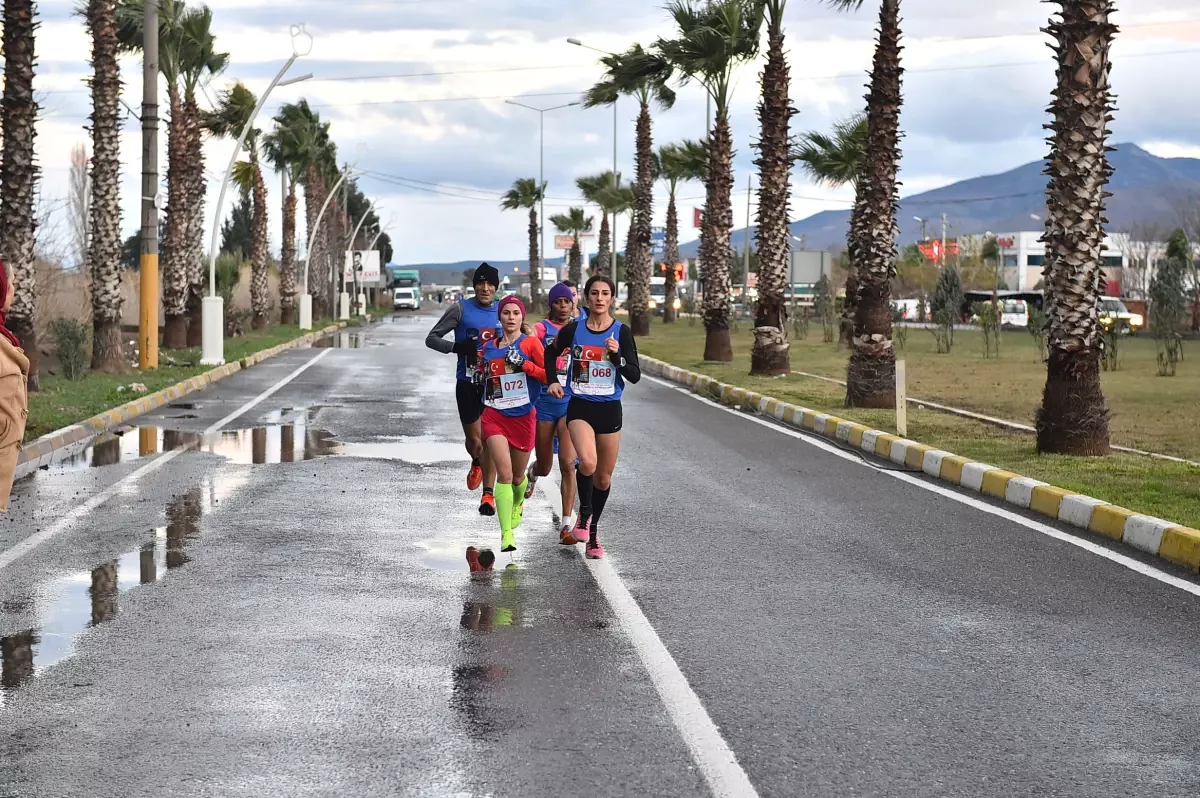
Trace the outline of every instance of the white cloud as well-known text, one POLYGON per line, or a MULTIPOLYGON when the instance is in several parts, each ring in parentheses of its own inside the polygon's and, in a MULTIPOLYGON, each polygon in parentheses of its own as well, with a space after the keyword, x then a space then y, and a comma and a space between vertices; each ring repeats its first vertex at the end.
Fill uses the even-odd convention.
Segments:
MULTIPOLYGON (((291 51, 287 25, 305 19, 314 38, 312 52, 292 73, 313 72, 317 79, 275 91, 259 122, 265 126, 279 104, 306 96, 328 120, 343 156, 377 172, 473 190, 437 189, 474 199, 400 188, 370 177, 360 183, 396 220, 393 236, 399 260, 455 260, 474 257, 521 258, 526 245, 523 221, 498 207, 499 194, 517 177, 538 174, 538 115, 503 103, 505 96, 544 95, 526 101, 543 108, 571 101, 597 77, 596 54, 565 43, 569 35, 601 49, 618 49, 671 33, 659 4, 637 0, 529 0, 499 4, 481 0, 265 3, 260 0, 213 0, 214 23, 219 45, 231 53, 231 67, 208 93, 239 77, 259 93, 291 51), (432 72, 459 74, 373 80, 331 80, 327 78, 432 72)), ((954 0, 908 0, 905 10, 905 93, 902 177, 906 194, 970 176, 999 172, 1045 154, 1043 124, 1054 68, 1041 33, 1051 7, 1023 0, 965 3, 954 0)), ((1119 95, 1113 141, 1135 139, 1157 154, 1200 154, 1200 92, 1186 81, 1162 81, 1163 73, 1188 74, 1200 53, 1148 56, 1142 53, 1200 49, 1200 29, 1192 0, 1139 0, 1136 12, 1127 5, 1115 19, 1123 27, 1114 54, 1113 85, 1119 95)), ((860 108, 873 47, 874 11, 838 15, 821 3, 791 3, 787 21, 796 131, 823 129, 860 108)), ((90 46, 81 20, 70 15, 71 3, 53 0, 41 6, 37 87, 44 99, 37 145, 46 196, 63 196, 70 146, 85 139, 89 100, 84 83, 90 46)), ((612 111, 567 108, 545 116, 545 171, 555 212, 576 196, 574 177, 612 167, 612 111)), ((735 140, 735 218, 745 220, 745 179, 753 157, 759 63, 739 73, 731 114, 735 140)), ((682 87, 675 109, 655 116, 656 143, 703 136, 706 100, 698 87, 682 87)), ((140 133, 133 119, 122 137, 124 229, 133 230, 138 206, 140 133)), ((850 193, 813 186, 796 177, 792 210, 797 217, 848 205, 850 193)), ((634 103, 624 98, 618 108, 618 168, 632 178, 634 103)), ((217 179, 231 154, 232 142, 210 141, 205 146, 211 189, 207 206, 211 226, 217 179)), ((136 109, 140 102, 140 63, 127 57, 125 98, 136 109)), ((274 246, 279 242, 279 180, 268 180, 274 246)), ((703 194, 699 185, 682 189, 684 198, 703 194)), ((680 203, 685 221, 698 200, 680 203)), ((165 165, 165 131, 159 163, 165 165)))

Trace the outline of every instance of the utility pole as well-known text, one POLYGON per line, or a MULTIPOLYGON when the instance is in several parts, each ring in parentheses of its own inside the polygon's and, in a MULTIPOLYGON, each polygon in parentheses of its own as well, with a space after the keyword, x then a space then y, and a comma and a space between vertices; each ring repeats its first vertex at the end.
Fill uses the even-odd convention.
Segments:
POLYGON ((159 280, 158 209, 156 199, 158 192, 158 103, 159 40, 158 0, 145 0, 143 20, 143 97, 141 118, 142 126, 142 182, 139 308, 139 368, 152 369, 158 367, 159 327, 159 280))
POLYGON ((947 259, 947 252, 946 248, 947 244, 947 215, 944 211, 941 216, 942 226, 942 247, 941 249, 942 265, 945 266, 947 259))
POLYGON ((748 175, 748 189, 747 200, 746 223, 744 238, 744 267, 746 288, 749 288, 750 248, 750 229, 751 211, 752 179, 753 175, 751 171, 748 175))

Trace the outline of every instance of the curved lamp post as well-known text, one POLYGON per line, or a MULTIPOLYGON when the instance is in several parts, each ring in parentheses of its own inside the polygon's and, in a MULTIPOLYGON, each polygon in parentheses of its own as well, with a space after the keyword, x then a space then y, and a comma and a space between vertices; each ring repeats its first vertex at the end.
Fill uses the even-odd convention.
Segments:
MULTIPOLYGON (((353 264, 351 264, 352 277, 355 302, 355 310, 354 315, 361 316, 365 312, 364 303, 360 290, 358 273, 353 268, 353 264)), ((363 214, 350 236, 347 248, 352 252, 354 244, 361 229, 368 216, 374 211, 374 200, 369 200, 367 209, 363 214)), ((347 307, 349 301, 343 281, 343 308, 347 307)), ((349 314, 343 313, 343 319, 349 314)))
POLYGON ((326 211, 341 185, 350 177, 355 174, 353 165, 347 165, 343 170, 340 178, 328 192, 324 202, 320 210, 307 242, 304 275, 304 292, 301 297, 300 312, 300 330, 312 330, 312 296, 309 290, 309 274, 312 257, 312 249, 326 211))
MULTIPOLYGON (((618 189, 617 174, 617 155, 618 121, 617 109, 618 99, 613 100, 613 151, 612 188, 614 192, 618 189)), ((611 216, 611 259, 610 267, 615 280, 616 270, 616 259, 618 242, 617 231, 618 214, 614 212, 611 216)), ((569 38, 565 40, 570 44, 611 56, 616 56, 617 54, 587 45, 575 38, 569 38)))
POLYGON ((536 285, 540 288, 541 272, 545 265, 545 238, 544 143, 544 116, 547 112, 580 105, 580 102, 572 102, 547 108, 537 108, 508 98, 505 103, 537 112, 539 116, 540 135, 539 154, 539 187, 541 187, 539 230, 540 239, 538 273, 536 281, 531 274, 531 286, 536 285))
POLYGON ((220 365, 224 363, 224 325, 223 300, 216 292, 216 268, 217 250, 223 204, 233 169, 255 120, 271 91, 277 86, 285 86, 311 78, 311 73, 284 81, 283 77, 297 59, 310 54, 313 39, 302 23, 290 26, 292 54, 261 96, 241 132, 223 177, 216 205, 210 250, 209 281, 209 295, 202 300, 202 365, 220 365))

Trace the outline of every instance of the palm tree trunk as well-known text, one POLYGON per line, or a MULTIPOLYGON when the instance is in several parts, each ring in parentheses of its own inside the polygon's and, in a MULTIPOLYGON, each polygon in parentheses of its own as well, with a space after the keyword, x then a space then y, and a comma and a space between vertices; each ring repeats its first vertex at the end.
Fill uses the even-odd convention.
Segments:
POLYGON ((93 148, 92 175, 91 235, 88 257, 91 282, 93 329, 93 352, 91 368, 95 371, 120 374, 128 370, 120 328, 122 300, 121 287, 120 172, 120 142, 119 101, 121 88, 115 0, 89 0, 87 17, 93 41, 92 124, 93 148))
POLYGON ((9 326, 19 339, 30 362, 28 390, 38 391, 38 349, 35 326, 36 291, 34 263, 35 224, 34 199, 39 170, 35 163, 34 145, 38 107, 33 92, 35 53, 35 7, 32 0, 5 0, 3 42, 5 84, 2 103, 3 144, 2 183, 0 187, 0 252, 9 268, 15 296, 8 313, 9 326))
POLYGON ((631 332, 636 336, 647 336, 650 332, 650 283, 653 270, 653 261, 650 246, 651 227, 653 208, 653 152, 652 123, 648 102, 642 102, 636 125, 636 210, 631 228, 634 232, 631 250, 627 250, 626 258, 629 265, 627 277, 631 332))
POLYGON ((188 161, 190 146, 188 139, 188 127, 178 87, 168 86, 170 117, 168 125, 168 205, 166 213, 166 229, 163 242, 163 294, 164 320, 163 347, 169 349, 182 349, 187 347, 187 309, 190 242, 188 236, 191 213, 190 205, 193 175, 188 161))
POLYGON ((1109 88, 1109 54, 1116 27, 1108 21, 1115 8, 1112 0, 1059 0, 1061 20, 1052 20, 1047 30, 1056 40, 1057 82, 1050 108, 1053 117, 1051 151, 1045 172, 1048 176, 1045 269, 1049 317, 1047 382, 1036 421, 1038 452, 1078 455, 1104 455, 1109 453, 1108 410, 1100 385, 1101 338, 1098 311, 1102 288, 1101 258, 1106 184, 1113 171, 1106 157, 1107 123, 1111 120, 1112 98, 1109 88))
POLYGON ((664 323, 670 324, 676 320, 676 311, 674 305, 676 293, 675 266, 679 261, 678 230, 678 219, 675 190, 673 186, 669 196, 666 218, 665 241, 665 252, 667 268, 665 275, 665 294, 664 323))
POLYGON ((539 250, 538 231, 538 213, 536 208, 530 208, 528 232, 529 238, 529 262, 532 299, 536 305, 540 292, 539 250))
POLYGON ((618 282, 624 282, 628 285, 630 279, 631 255, 634 251, 636 247, 637 226, 635 218, 636 210, 631 211, 629 223, 627 227, 627 235, 625 249, 624 265, 616 272, 613 279, 618 282))
POLYGON ((849 407, 890 408, 895 407, 895 354, 892 341, 892 318, 890 302, 890 281, 894 274, 896 225, 896 179, 900 154, 898 146, 901 91, 899 0, 881 0, 879 38, 874 57, 868 100, 868 161, 859 186, 861 238, 856 242, 863 249, 856 261, 859 282, 852 347, 848 369, 846 402, 849 407))
POLYGON ((575 241, 568 253, 568 278, 573 285, 579 285, 582 280, 582 260, 578 234, 574 235, 575 241))
POLYGON ((294 180, 288 180, 288 192, 283 205, 282 222, 282 234, 280 274, 281 325, 291 325, 296 323, 296 295, 297 289, 295 237, 297 200, 294 180))
POLYGON ((306 230, 307 238, 313 241, 310 251, 306 253, 307 282, 303 289, 312 297, 314 318, 321 318, 327 315, 325 306, 325 293, 320 289, 322 268, 324 263, 322 235, 319 230, 314 238, 313 234, 319 210, 324 198, 323 185, 315 165, 309 164, 305 169, 306 230))
POLYGON ((264 329, 269 322, 268 271, 268 224, 267 191, 261 167, 254 162, 253 191, 252 237, 251 261, 252 267, 251 292, 252 320, 252 329, 264 329))
POLYGON ((611 236, 611 228, 609 222, 609 214, 601 206, 601 223, 598 238, 598 247, 595 274, 598 275, 612 277, 613 272, 612 263, 613 258, 611 236))
POLYGON ((327 300, 332 316, 337 317, 340 313, 339 285, 344 272, 345 256, 343 244, 346 237, 345 225, 343 221, 344 211, 340 198, 336 197, 332 203, 326 226, 326 244, 329 255, 326 281, 327 300))
POLYGON ((788 239, 790 172, 791 168, 789 128, 790 119, 796 112, 789 99, 789 70, 785 55, 782 19, 770 19, 768 56, 762 79, 762 97, 759 112, 761 126, 760 157, 754 162, 760 169, 760 199, 757 217, 756 241, 759 258, 757 306, 750 375, 776 376, 790 373, 790 346, 787 335, 787 313, 783 298, 789 272, 790 250, 788 239))
POLYGON ((728 362, 733 360, 729 318, 730 314, 729 254, 733 219, 731 202, 732 180, 732 141, 727 108, 718 107, 710 141, 708 180, 706 186, 706 204, 700 242, 700 256, 703 268, 702 279, 704 289, 703 314, 706 336, 703 360, 708 361, 728 362))
POLYGON ((204 208, 206 193, 205 165, 199 109, 194 96, 184 96, 184 111, 187 128, 187 142, 188 146, 187 165, 190 175, 190 185, 188 209, 189 213, 187 231, 187 262, 188 284, 186 311, 188 320, 187 333, 187 347, 202 346, 202 299, 204 295, 206 275, 204 263, 204 208))

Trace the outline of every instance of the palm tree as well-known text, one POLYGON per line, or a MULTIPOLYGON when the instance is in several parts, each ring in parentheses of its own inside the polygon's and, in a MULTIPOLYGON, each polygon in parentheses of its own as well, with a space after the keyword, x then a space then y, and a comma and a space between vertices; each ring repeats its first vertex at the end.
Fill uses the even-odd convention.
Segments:
POLYGON ((569 279, 572 284, 578 285, 581 280, 581 253, 579 240, 580 234, 590 230, 594 221, 593 217, 587 216, 583 208, 573 207, 565 214, 561 214, 551 217, 550 221, 560 233, 568 233, 574 237, 574 242, 569 252, 568 264, 569 272, 569 279))
POLYGON ((1100 381, 1101 340, 1098 309, 1103 283, 1100 255, 1104 238, 1105 187, 1113 170, 1106 157, 1107 127, 1114 105, 1109 86, 1110 50, 1117 27, 1108 20, 1115 9, 1112 0, 1056 0, 1061 9, 1046 30, 1056 39, 1057 84, 1050 107, 1053 133, 1047 167, 1046 261, 1044 271, 1048 304, 1048 349, 1047 380, 1036 422, 1038 452, 1101 456, 1109 452, 1108 412, 1100 381))
POLYGON ((280 293, 281 323, 287 325, 296 324, 296 211, 297 207, 296 186, 302 174, 304 166, 301 141, 306 132, 284 109, 274 117, 275 129, 265 136, 263 142, 264 156, 275 170, 283 174, 287 187, 282 210, 282 236, 280 270, 280 293))
MULTIPOLYGON (((242 190, 252 194, 251 281, 250 288, 253 330, 267 326, 269 308, 268 285, 268 222, 267 193, 258 154, 258 141, 261 131, 257 128, 251 128, 246 136, 244 144, 248 159, 235 164, 233 178, 242 190)), ((204 126, 216 137, 237 138, 251 118, 258 100, 240 81, 221 94, 215 110, 204 115, 204 126)))
POLYGON ((762 77, 762 99, 758 110, 761 127, 758 159, 754 162, 760 169, 759 202, 756 233, 756 242, 759 259, 758 292, 750 373, 754 375, 777 376, 791 372, 784 295, 790 269, 789 221, 791 157, 790 118, 797 113, 789 98, 790 76, 784 49, 783 18, 787 0, 765 0, 768 54, 762 77))
MULTIPOLYGON (((204 189, 204 165, 196 91, 208 79, 226 69, 229 53, 216 53, 211 9, 189 7, 181 0, 159 0, 159 69, 166 82, 169 106, 167 183, 168 195, 163 251, 164 348, 177 349, 200 344, 202 329, 198 310, 202 278, 202 237, 204 189)), ((123 53, 141 53, 143 45, 144 0, 120 0, 117 9, 118 36, 123 53)))
MULTIPOLYGON (((899 118, 902 100, 901 87, 899 0, 880 0, 879 28, 867 99, 868 154, 857 190, 855 217, 857 229, 851 229, 850 240, 860 251, 850 253, 857 270, 858 288, 847 380, 847 407, 893 408, 895 404, 895 353, 892 341, 890 286, 896 258, 896 224, 899 118)), ((842 10, 857 10, 864 0, 827 0, 831 5, 842 10)))
POLYGON ((845 286, 846 294, 842 315, 843 336, 847 345, 851 343, 857 294, 857 272, 854 261, 861 249, 851 233, 858 229, 857 214, 859 206, 857 199, 859 180, 866 159, 867 145, 867 116, 865 112, 836 123, 831 134, 813 131, 803 134, 792 155, 814 182, 833 188, 851 185, 856 191, 856 201, 853 207, 847 233, 849 260, 845 286))
POLYGON ((182 64, 183 108, 186 129, 187 153, 184 164, 188 175, 188 206, 189 214, 185 239, 188 289, 186 303, 188 322, 187 345, 192 348, 202 344, 202 301, 206 281, 204 229, 204 207, 206 191, 205 164, 202 139, 203 121, 196 95, 198 90, 226 69, 230 54, 215 52, 215 37, 212 32, 212 12, 208 7, 189 8, 182 25, 187 46, 182 64))
POLYGON ((7 316, 14 332, 19 338, 30 361, 28 389, 38 390, 37 368, 38 350, 35 334, 35 286, 34 257, 35 225, 34 200, 40 171, 35 163, 34 143, 38 108, 33 91, 35 52, 36 7, 33 0, 5 0, 3 46, 5 80, 2 100, 3 154, 0 193, 0 252, 9 268, 16 294, 7 316))
POLYGON ((538 207, 543 199, 546 188, 545 181, 540 186, 535 178, 523 178, 515 181, 512 188, 502 197, 501 208, 505 210, 528 209, 529 215, 528 231, 529 241, 529 263, 532 299, 536 305, 541 292, 540 277, 538 207))
POLYGON ((121 286, 120 173, 120 99, 121 85, 115 0, 88 0, 86 11, 87 26, 92 40, 92 134, 93 138, 91 228, 88 256, 92 298, 93 342, 92 371, 118 373, 130 370, 124 351, 120 327, 122 300, 121 286))
MULTIPOLYGON (((326 185, 322 177, 322 171, 331 159, 336 159, 336 153, 329 136, 330 123, 321 121, 319 114, 311 108, 306 100, 302 99, 296 103, 284 105, 275 118, 276 124, 289 130, 295 152, 297 173, 303 186, 306 211, 306 239, 312 236, 319 210, 325 198, 326 185)), ((320 264, 324 264, 325 240, 319 233, 314 240, 313 251, 306 253, 309 284, 305 288, 313 298, 314 316, 321 317, 328 313, 326 293, 313 289, 323 286, 320 264)))
POLYGON ((667 85, 673 73, 672 65, 660 55, 648 52, 640 45, 636 44, 623 54, 609 54, 600 59, 605 68, 603 79, 584 94, 584 107, 612 105, 620 95, 634 96, 638 101, 640 110, 636 125, 636 172, 637 202, 630 239, 633 245, 626 253, 630 324, 634 335, 648 335, 650 330, 650 280, 653 268, 650 241, 653 210, 654 157, 650 106, 653 101, 661 110, 672 108, 676 98, 675 92, 667 85))
POLYGON ((614 240, 612 258, 613 272, 607 276, 620 283, 628 280, 626 273, 637 230, 632 217, 637 207, 637 188, 635 183, 629 182, 615 189, 610 186, 600 192, 599 201, 602 208, 607 208, 614 216, 614 220, 623 213, 631 214, 630 224, 626 226, 627 236, 623 262, 614 240))
POLYGON ((576 185, 585 200, 598 205, 601 211, 601 224, 598 236, 597 261, 596 274, 613 276, 611 230, 608 216, 616 212, 609 202, 615 195, 613 187, 620 184, 620 172, 614 177, 613 172, 609 170, 598 174, 577 178, 576 185))
POLYGON ((732 203, 732 137, 729 121, 729 111, 735 67, 756 56, 763 13, 762 0, 717 0, 706 5, 697 0, 672 0, 667 7, 678 29, 678 38, 658 40, 655 50, 679 70, 685 81, 694 80, 702 84, 714 102, 715 118, 709 137, 709 166, 707 171, 705 215, 701 231, 700 254, 704 290, 705 360, 730 362, 733 357, 730 333, 730 292, 728 255, 733 224, 732 203))
POLYGON ((692 180, 703 180, 707 163, 707 153, 703 142, 684 141, 677 144, 668 144, 661 147, 655 155, 655 172, 666 184, 668 191, 668 202, 665 235, 665 294, 664 323, 674 323, 676 316, 674 304, 676 287, 674 266, 679 262, 679 230, 676 200, 678 187, 681 182, 692 180))

